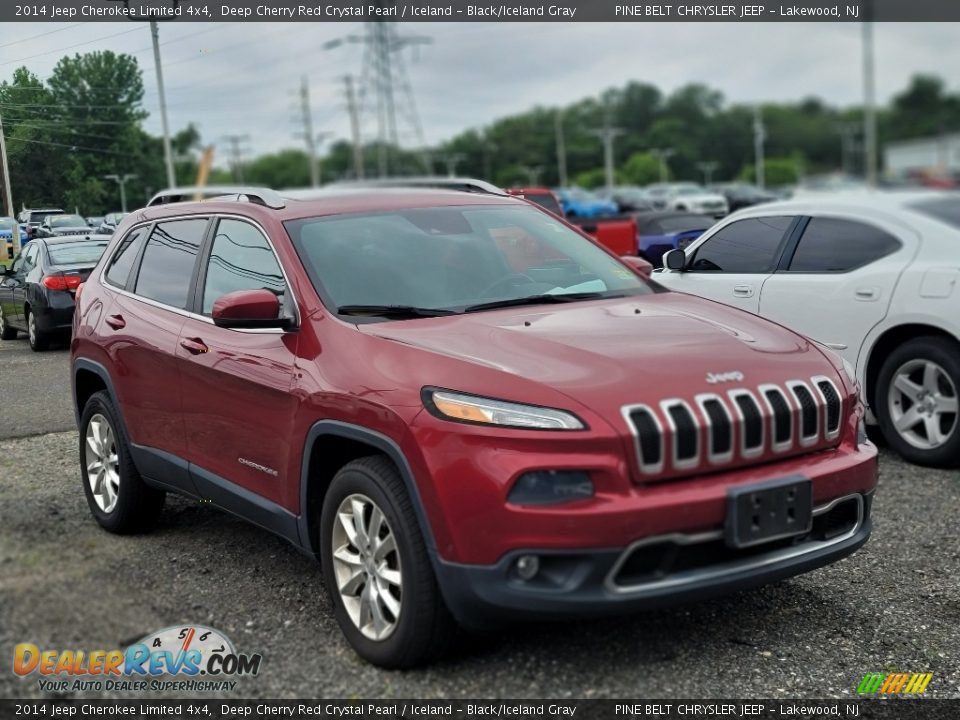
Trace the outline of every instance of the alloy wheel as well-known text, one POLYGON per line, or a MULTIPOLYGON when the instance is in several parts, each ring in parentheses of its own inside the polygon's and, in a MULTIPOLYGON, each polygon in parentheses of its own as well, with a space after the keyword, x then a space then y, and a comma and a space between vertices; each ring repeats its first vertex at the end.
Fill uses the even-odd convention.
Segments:
POLYGON ((912 446, 922 450, 933 450, 946 444, 957 429, 959 398, 956 385, 942 366, 928 359, 913 359, 900 366, 894 374, 888 392, 888 406, 893 426, 901 437, 912 446))
POLYGON ((0 310, 0 334, 3 334, 6 330, 6 322, 4 313, 1 307, 0 310))
POLYGON ((347 613, 354 624, 364 636, 372 640, 381 641, 390 636, 397 627, 402 609, 402 575, 396 537, 381 509, 367 496, 353 493, 343 500, 337 511, 332 533, 332 560, 337 589, 347 613))
POLYGON ((87 471, 87 477, 93 497, 101 511, 109 514, 116 506, 119 494, 119 465, 117 447, 114 430, 108 419, 99 413, 92 416, 87 426, 85 438, 85 455, 84 460, 87 471))
POLYGON ((29 313, 28 318, 28 334, 30 343, 32 346, 36 345, 37 337, 37 330, 36 325, 35 318, 33 313, 29 313))

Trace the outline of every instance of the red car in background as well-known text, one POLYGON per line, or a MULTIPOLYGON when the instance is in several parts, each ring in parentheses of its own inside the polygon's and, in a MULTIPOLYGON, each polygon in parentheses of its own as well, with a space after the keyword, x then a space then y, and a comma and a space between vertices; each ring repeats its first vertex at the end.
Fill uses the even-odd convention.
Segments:
POLYGON ((424 189, 366 189, 288 193, 249 188, 200 203, 191 188, 165 192, 118 227, 101 262, 78 292, 70 357, 83 489, 96 522, 113 533, 144 532, 160 514, 166 491, 204 500, 263 527, 319 558, 338 622, 350 644, 363 658, 385 667, 407 667, 430 660, 452 644, 456 625, 480 629, 504 621, 620 613, 703 598, 793 576, 847 556, 867 541, 877 472, 876 449, 865 439, 856 383, 837 356, 779 325, 714 302, 667 291, 554 217, 507 195, 424 189))

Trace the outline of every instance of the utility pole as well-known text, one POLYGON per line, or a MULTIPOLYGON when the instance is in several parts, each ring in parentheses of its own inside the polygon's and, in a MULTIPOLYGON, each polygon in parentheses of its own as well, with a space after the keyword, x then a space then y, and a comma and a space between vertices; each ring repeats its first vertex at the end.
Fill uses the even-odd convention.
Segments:
POLYGON ((539 178, 543 168, 540 166, 536 166, 518 165, 519 169, 527 175, 528 183, 528 187, 536 187, 539 183, 539 178))
POLYGON ((154 19, 150 24, 158 89, 164 147, 165 163, 168 187, 176 187, 176 180, 173 161, 172 148, 165 93, 159 44, 159 34, 158 23, 154 19))
POLYGON ((242 145, 250 139, 250 135, 235 135, 226 135, 223 140, 230 146, 229 151, 230 163, 234 181, 241 184, 244 182, 242 160, 246 150, 242 145))
POLYGON ((755 157, 755 166, 756 184, 761 190, 765 189, 765 169, 764 146, 766 137, 766 133, 762 117, 762 112, 759 105, 754 107, 754 120, 753 124, 755 157))
MULTIPOLYGON (((364 35, 350 35, 324 43, 324 49, 333 49, 349 43, 363 44, 365 48, 363 73, 360 85, 361 109, 367 95, 372 94, 375 100, 377 131, 377 158, 378 174, 385 178, 390 172, 390 149, 399 147, 398 116, 405 116, 417 140, 417 147, 425 147, 425 143, 412 91, 407 76, 403 59, 403 51, 407 48, 429 44, 433 39, 424 36, 400 35, 396 30, 396 22, 366 22, 364 35), (398 103, 398 95, 403 97, 398 103)), ((424 163, 430 171, 430 160, 424 156, 424 163)), ((382 0, 378 0, 376 6, 383 6, 382 0)))
POLYGON ((873 23, 873 0, 868 0, 865 5, 864 12, 865 19, 862 25, 864 105, 864 116, 863 120, 865 165, 866 180, 869 187, 876 188, 878 179, 877 136, 877 124, 875 94, 875 77, 873 23))
POLYGON ((105 179, 117 181, 120 190, 121 204, 121 210, 123 213, 127 213, 127 207, 126 184, 129 181, 138 177, 136 174, 110 174, 103 176, 105 179))
POLYGON ((659 163, 659 179, 661 184, 666 183, 669 178, 669 170, 667 162, 668 159, 675 154, 675 150, 671 148, 654 148, 649 151, 651 155, 657 159, 659 163))
POLYGON ((352 76, 346 75, 344 78, 348 112, 350 117, 352 147, 353 153, 354 177, 359 180, 364 179, 365 169, 364 157, 360 131, 359 112, 356 100, 352 76))
POLYGON ((599 137, 603 143, 606 190, 611 193, 615 184, 614 169, 614 143, 617 136, 621 135, 624 131, 622 129, 612 127, 610 121, 610 107, 608 102, 605 102, 604 121, 604 127, 590 132, 599 137))
POLYGON ((301 82, 301 87, 299 92, 301 116, 303 124, 303 132, 297 136, 305 140, 308 157, 311 187, 315 188, 320 186, 321 175, 318 154, 318 145, 332 133, 325 132, 315 133, 313 128, 312 111, 309 94, 308 78, 304 76, 301 82))
POLYGON ((855 171, 854 158, 854 153, 857 133, 863 128, 858 122, 841 122, 834 125, 836 132, 840 135, 841 141, 841 166, 844 174, 853 175, 855 171))
POLYGON ((563 124, 562 111, 558 109, 555 113, 554 120, 555 128, 556 148, 559 184, 562 187, 568 187, 567 163, 567 159, 563 124))
MULTIPOLYGON (((0 170, 3 176, 3 183, 1 187, 3 194, 3 200, 6 214, 12 217, 16 217, 16 212, 14 208, 11 189, 11 184, 9 168, 6 147, 5 134, 2 122, 2 117, 0 117, 0 170)), ((15 256, 20 250, 20 239, 19 224, 17 224, 12 233, 12 243, 15 256)))
POLYGON ((711 185, 713 174, 719 166, 719 163, 715 161, 706 161, 704 162, 698 162, 697 166, 704 175, 704 184, 707 186, 711 185))

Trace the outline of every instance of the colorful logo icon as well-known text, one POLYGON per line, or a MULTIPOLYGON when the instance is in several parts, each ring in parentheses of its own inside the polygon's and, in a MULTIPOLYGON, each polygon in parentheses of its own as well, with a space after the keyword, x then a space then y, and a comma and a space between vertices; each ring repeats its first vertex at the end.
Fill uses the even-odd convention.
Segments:
POLYGON ((933 673, 918 673, 900 672, 888 673, 875 672, 866 674, 857 687, 857 693, 862 695, 875 694, 887 695, 898 694, 920 694, 925 692, 933 677, 933 673))

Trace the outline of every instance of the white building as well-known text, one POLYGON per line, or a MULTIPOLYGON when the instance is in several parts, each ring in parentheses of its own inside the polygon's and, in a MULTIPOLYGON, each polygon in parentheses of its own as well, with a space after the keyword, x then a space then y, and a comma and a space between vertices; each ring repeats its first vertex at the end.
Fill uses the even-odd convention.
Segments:
POLYGON ((884 149, 885 170, 889 174, 897 176, 924 171, 939 174, 960 174, 960 134, 945 134, 936 137, 924 138, 888 143, 884 149))

